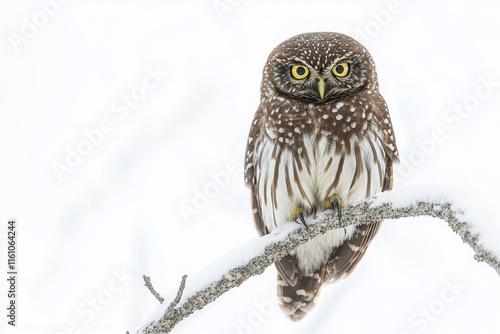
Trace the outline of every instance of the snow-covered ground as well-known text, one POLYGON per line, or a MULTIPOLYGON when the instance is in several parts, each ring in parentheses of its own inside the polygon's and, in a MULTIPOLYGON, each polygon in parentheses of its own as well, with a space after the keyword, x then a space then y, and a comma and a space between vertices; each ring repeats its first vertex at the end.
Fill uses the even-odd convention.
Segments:
MULTIPOLYGON (((162 1, 35 0, 0 3, 0 251, 1 333, 122 333, 139 329, 157 308, 157 302, 143 285, 142 274, 147 274, 167 300, 172 299, 183 274, 193 274, 256 236, 242 170, 244 142, 258 102, 262 67, 272 48, 288 37, 307 31, 338 31, 357 37, 370 51, 377 65, 381 90, 390 108, 402 161, 396 171, 396 187, 435 182, 465 191, 460 196, 481 221, 498 227, 486 228, 488 241, 500 243, 498 215, 494 212, 498 205, 500 181, 497 162, 500 95, 500 6, 491 1, 420 1, 398 0, 343 2, 310 0, 281 2, 232 0, 162 1), (7 326, 7 220, 16 218, 18 236, 17 327, 7 326)), ((179 324, 173 333, 249 334, 254 333, 500 333, 500 287, 498 274, 485 264, 474 262, 473 253, 442 221, 426 218, 386 221, 362 262, 347 280, 324 288, 315 309, 300 323, 291 323, 275 305, 276 274, 273 266, 179 324)))

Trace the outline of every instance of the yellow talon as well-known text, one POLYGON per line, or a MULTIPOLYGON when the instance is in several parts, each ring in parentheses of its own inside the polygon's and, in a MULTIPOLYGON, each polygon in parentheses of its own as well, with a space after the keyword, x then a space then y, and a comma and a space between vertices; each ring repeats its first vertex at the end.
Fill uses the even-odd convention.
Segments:
POLYGON ((345 208, 345 204, 338 195, 334 195, 330 197, 324 202, 325 208, 325 209, 329 209, 336 210, 339 219, 339 223, 341 222, 342 208, 345 208))
POLYGON ((300 214, 304 215, 304 211, 305 212, 303 208, 299 206, 297 206, 292 212, 290 217, 291 217, 292 220, 295 220, 299 218, 299 214, 300 214))
POLYGON ((334 194, 334 195, 328 198, 324 203, 324 208, 327 209, 331 208, 333 203, 337 200, 341 207, 341 208, 345 208, 345 204, 342 200, 338 195, 334 194))
POLYGON ((297 219, 299 219, 302 224, 307 228, 307 225, 304 218, 304 210, 302 207, 298 206, 294 209, 294 210, 291 215, 291 217, 294 221, 298 223, 297 219))

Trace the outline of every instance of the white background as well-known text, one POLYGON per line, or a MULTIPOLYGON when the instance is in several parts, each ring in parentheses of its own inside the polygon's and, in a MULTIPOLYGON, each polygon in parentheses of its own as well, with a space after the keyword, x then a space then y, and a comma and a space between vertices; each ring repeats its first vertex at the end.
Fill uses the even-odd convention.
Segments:
MULTIPOLYGON (((498 135, 500 96, 500 7, 492 1, 305 1, 270 2, 261 0, 133 1, 1 1, 0 11, 0 267, 5 269, 7 219, 16 218, 18 226, 18 309, 16 329, 6 325, 7 288, 3 273, 0 279, 0 333, 122 333, 139 329, 157 308, 157 303, 143 285, 142 274, 150 275, 157 289, 170 300, 183 274, 193 274, 233 248, 255 237, 247 189, 243 186, 242 149, 258 102, 261 72, 267 57, 276 44, 298 33, 313 31, 336 31, 355 36, 370 50, 378 69, 381 90, 389 106, 403 164, 396 169, 396 186, 433 182, 463 187, 472 207, 481 209, 490 224, 500 224, 498 216, 491 212, 499 206, 498 135), (68 152, 80 148, 86 155, 58 176, 53 166, 67 165, 68 152), (151 70, 163 72, 154 88, 146 90, 141 86, 151 70), (132 94, 137 98, 134 108, 127 107, 123 99, 132 94), (102 121, 108 122, 108 134, 96 135, 102 121), (93 133, 95 144, 88 146, 84 133, 93 133), (214 183, 214 175, 219 175, 219 184, 214 183)), ((488 266, 474 261, 472 251, 440 220, 421 218, 386 222, 356 271, 347 280, 324 288, 315 309, 300 323, 291 323, 275 305, 275 267, 251 279, 179 324, 173 333, 472 333, 500 333, 500 287, 498 274, 488 266)))

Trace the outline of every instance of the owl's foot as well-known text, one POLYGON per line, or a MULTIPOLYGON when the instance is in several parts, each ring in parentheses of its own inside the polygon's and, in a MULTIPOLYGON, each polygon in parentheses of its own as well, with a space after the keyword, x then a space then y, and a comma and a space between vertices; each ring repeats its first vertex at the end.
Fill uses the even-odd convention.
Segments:
POLYGON ((304 216, 304 210, 301 206, 297 206, 292 212, 291 217, 296 223, 300 223, 296 220, 299 219, 302 224, 307 228, 308 227, 305 221, 304 216))
POLYGON ((324 202, 324 205, 325 209, 331 209, 338 212, 337 213, 339 218, 339 223, 341 219, 341 208, 345 208, 345 204, 342 200, 338 195, 334 195, 330 197, 324 202))

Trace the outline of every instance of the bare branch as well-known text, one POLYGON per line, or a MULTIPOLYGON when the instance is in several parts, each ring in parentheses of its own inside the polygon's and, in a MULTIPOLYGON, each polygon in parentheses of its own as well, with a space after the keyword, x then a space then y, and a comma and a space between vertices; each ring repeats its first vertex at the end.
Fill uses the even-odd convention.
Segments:
POLYGON ((144 278, 145 285, 153 295, 160 303, 161 305, 164 301, 164 298, 160 296, 161 295, 157 292, 156 291, 152 285, 151 281, 149 276, 143 275, 143 280, 144 278))
POLYGON ((166 313, 170 313, 180 301, 185 287, 187 276, 188 275, 183 275, 181 279, 181 281, 177 294, 175 298, 168 307, 166 311, 166 313))
POLYGON ((340 228, 352 225, 364 225, 378 220, 425 216, 429 216, 445 220, 454 231, 475 251, 475 260, 485 262, 500 274, 500 262, 497 256, 480 244, 480 238, 478 234, 473 233, 469 223, 464 220, 462 211, 454 207, 452 203, 440 200, 430 200, 414 201, 410 204, 402 206, 392 204, 390 195, 387 200, 383 200, 384 196, 377 196, 352 204, 343 210, 341 222, 335 212, 329 211, 319 214, 317 218, 308 222, 308 229, 293 222, 261 238, 264 242, 262 252, 252 257, 245 263, 235 267, 226 273, 221 273, 220 279, 212 282, 208 282, 204 288, 191 294, 176 306, 180 297, 178 293, 174 307, 169 307, 161 318, 143 327, 138 333, 168 333, 177 323, 197 310, 201 309, 229 290, 240 285, 246 280, 252 276, 261 274, 269 266, 289 253, 300 245, 319 235, 335 228, 340 228))

